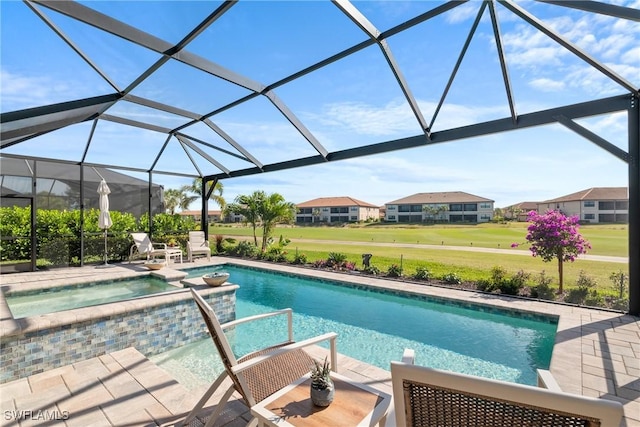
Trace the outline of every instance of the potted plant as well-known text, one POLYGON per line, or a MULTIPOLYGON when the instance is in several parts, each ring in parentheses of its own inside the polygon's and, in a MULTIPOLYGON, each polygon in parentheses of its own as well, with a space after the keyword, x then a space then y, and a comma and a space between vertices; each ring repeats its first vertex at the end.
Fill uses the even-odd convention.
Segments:
POLYGON ((177 246, 177 242, 175 238, 174 239, 173 237, 168 239, 167 244, 168 247, 173 247, 177 246))
POLYGON ((311 370, 311 377, 310 396, 314 405, 324 407, 328 406, 333 401, 335 389, 334 384, 330 376, 330 368, 326 356, 323 365, 314 359, 314 365, 311 370))

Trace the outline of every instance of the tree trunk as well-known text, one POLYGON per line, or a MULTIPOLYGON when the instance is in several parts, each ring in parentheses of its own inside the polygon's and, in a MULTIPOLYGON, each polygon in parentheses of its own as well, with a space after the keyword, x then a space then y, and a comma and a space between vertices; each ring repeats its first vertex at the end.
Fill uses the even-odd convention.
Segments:
POLYGON ((558 263, 559 283, 559 288, 558 293, 562 294, 563 290, 563 263, 562 256, 558 256, 558 263))

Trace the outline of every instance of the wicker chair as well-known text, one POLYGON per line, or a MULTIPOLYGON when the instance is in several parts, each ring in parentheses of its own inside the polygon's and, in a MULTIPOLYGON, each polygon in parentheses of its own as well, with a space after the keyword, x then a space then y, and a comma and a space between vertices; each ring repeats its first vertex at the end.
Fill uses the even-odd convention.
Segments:
MULTIPOLYGON (((292 310, 288 309, 252 316, 221 324, 212 308, 195 289, 190 289, 222 360, 225 370, 213 383, 182 423, 189 424, 196 416, 227 377, 231 379, 232 383, 221 398, 205 426, 209 427, 213 425, 233 392, 237 391, 246 405, 251 407, 309 372, 313 364, 313 360, 302 348, 325 341, 329 341, 330 347, 331 369, 337 373, 336 333, 328 333, 298 342, 293 342, 292 310), (278 315, 288 315, 288 340, 283 343, 257 351, 236 359, 223 330, 234 327, 240 324, 278 315)), ((252 424, 258 423, 254 418, 252 424)))
MULTIPOLYGON (((413 350, 407 350, 401 362, 391 362, 395 417, 389 413, 390 425, 395 420, 397 426, 437 426, 441 427, 454 426, 509 427, 515 426, 558 427, 618 427, 623 414, 623 406, 618 402, 560 392, 558 385, 548 389, 488 379, 444 371, 413 365, 413 350)), ((550 375, 543 374, 542 379, 545 383, 555 382, 550 375)))

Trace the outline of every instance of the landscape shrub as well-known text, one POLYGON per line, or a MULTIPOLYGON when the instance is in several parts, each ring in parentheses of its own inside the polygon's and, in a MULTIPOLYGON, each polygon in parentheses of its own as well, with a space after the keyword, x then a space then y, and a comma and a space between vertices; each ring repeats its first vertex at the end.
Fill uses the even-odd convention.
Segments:
POLYGON ((537 281, 538 284, 531 289, 531 297, 546 300, 554 300, 556 294, 555 289, 550 286, 552 281, 551 277, 547 276, 544 270, 539 274, 537 281))
POLYGON ((250 258, 258 256, 258 249, 255 245, 250 242, 246 241, 240 241, 237 245, 230 250, 230 253, 235 256, 244 257, 248 257, 250 258))
POLYGON ((367 267, 365 267, 362 271, 363 273, 373 275, 380 275, 381 272, 379 268, 375 266, 371 265, 367 267))
POLYGON ((298 265, 303 265, 307 263, 307 256, 303 253, 296 253, 293 258, 292 263, 298 265))
POLYGON ((462 283, 462 279, 455 273, 446 273, 442 278, 442 279, 445 283, 455 285, 459 285, 462 283))
POLYGON ((595 280, 587 275, 582 269, 576 282, 577 287, 570 289, 565 299, 566 302, 583 305, 592 302, 602 301, 602 299, 594 288, 597 284, 595 280))
POLYGON ((518 295, 525 286, 530 276, 530 275, 522 270, 520 270, 514 275, 507 279, 504 279, 496 285, 502 294, 511 295, 518 295))
POLYGON ((388 277, 401 277, 403 271, 402 267, 396 264, 392 264, 388 269, 386 273, 388 277))
POLYGON ((423 280, 427 281, 431 279, 432 275, 432 274, 427 267, 421 266, 417 266, 416 269, 415 273, 412 277, 416 280, 423 280))
POLYGON ((339 269, 343 267, 347 260, 347 255, 343 253, 334 252, 330 252, 328 255, 326 262, 327 266, 335 269, 339 269))

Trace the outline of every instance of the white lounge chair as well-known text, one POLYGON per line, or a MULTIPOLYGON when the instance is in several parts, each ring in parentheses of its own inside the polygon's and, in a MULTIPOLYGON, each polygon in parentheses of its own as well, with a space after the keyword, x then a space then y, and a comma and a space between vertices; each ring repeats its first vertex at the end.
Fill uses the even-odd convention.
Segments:
POLYGON ((189 233, 189 239, 187 243, 187 253, 189 262, 193 262, 193 255, 198 254, 205 254, 209 262, 211 259, 211 251, 209 241, 205 239, 205 235, 203 231, 193 231, 189 233))
POLYGON ((135 256, 146 256, 147 260, 154 258, 156 256, 160 256, 164 257, 166 263, 168 263, 168 246, 164 243, 152 243, 147 233, 139 232, 141 233, 130 233, 134 242, 130 249, 129 260, 130 263, 135 256))
MULTIPOLYGON (((337 373, 337 355, 336 344, 337 334, 332 332, 297 342, 293 341, 292 310, 288 309, 247 317, 226 323, 220 324, 214 311, 206 301, 195 289, 191 287, 191 293, 200 311, 225 368, 189 414, 182 422, 178 422, 176 426, 190 425, 200 413, 206 403, 218 388, 224 386, 225 379, 230 378, 230 384, 211 415, 206 411, 208 419, 205 426, 213 426, 233 392, 237 391, 247 407, 253 406, 309 372, 313 364, 313 360, 302 348, 328 341, 330 346, 331 369, 337 373), (223 331, 243 323, 271 317, 277 315, 287 315, 288 339, 283 343, 250 353, 240 358, 236 358, 223 331)), ((254 418, 249 425, 255 426, 258 419, 254 418)))
POLYGON ((413 365, 414 350, 406 349, 402 362, 391 362, 391 370, 394 400, 393 413, 388 416, 388 425, 417 427, 424 426, 474 426, 495 427, 518 426, 555 426, 619 427, 624 409, 619 402, 572 394, 562 392, 548 371, 542 371, 540 384, 551 385, 548 389, 471 376, 413 365))

